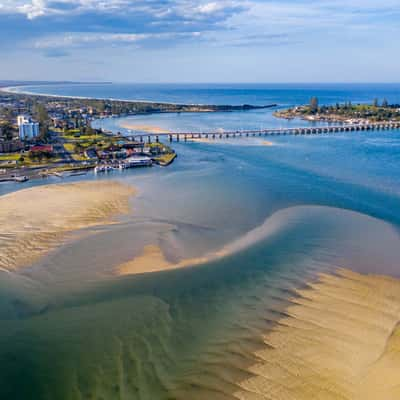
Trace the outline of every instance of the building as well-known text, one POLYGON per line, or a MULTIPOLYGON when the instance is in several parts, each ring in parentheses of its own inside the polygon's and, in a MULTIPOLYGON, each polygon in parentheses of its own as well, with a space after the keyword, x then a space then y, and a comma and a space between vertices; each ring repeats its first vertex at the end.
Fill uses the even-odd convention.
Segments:
POLYGON ((32 121, 31 117, 23 116, 25 115, 21 115, 17 117, 17 123, 19 130, 19 136, 21 140, 30 139, 36 138, 39 134, 39 123, 35 122, 32 121))
POLYGON ((24 147, 22 142, 18 140, 0 140, 0 153, 7 153, 16 152, 22 150, 24 147))

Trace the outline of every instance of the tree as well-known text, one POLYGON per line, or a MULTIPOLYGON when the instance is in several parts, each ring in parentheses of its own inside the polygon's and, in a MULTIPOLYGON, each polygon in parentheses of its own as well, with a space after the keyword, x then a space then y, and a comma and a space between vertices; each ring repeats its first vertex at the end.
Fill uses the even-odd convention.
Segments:
POLYGON ((388 106, 388 102, 386 98, 384 99, 383 99, 382 103, 382 107, 387 108, 388 106))
POLYGON ((379 107, 379 103, 377 98, 376 97, 373 101, 373 107, 379 107))
POLYGON ((14 128, 12 124, 8 121, 6 121, 3 125, 2 123, 1 130, 3 135, 6 140, 12 140, 14 136, 14 128))
POLYGON ((45 141, 48 139, 49 131, 50 119, 47 111, 45 106, 41 103, 37 103, 33 105, 33 110, 35 118, 39 123, 40 128, 40 132, 39 135, 41 140, 45 141))
POLYGON ((310 101, 310 108, 311 112, 316 113, 318 110, 318 98, 316 97, 312 97, 310 101))
POLYGON ((83 153, 84 149, 85 148, 81 145, 83 144, 77 143, 76 143, 74 147, 74 152, 80 154, 78 153, 83 153))

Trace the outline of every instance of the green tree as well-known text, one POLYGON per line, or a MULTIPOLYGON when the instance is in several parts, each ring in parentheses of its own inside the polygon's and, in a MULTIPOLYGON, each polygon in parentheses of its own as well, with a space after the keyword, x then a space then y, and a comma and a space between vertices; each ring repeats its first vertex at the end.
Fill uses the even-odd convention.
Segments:
POLYGON ((379 107, 379 103, 377 98, 375 98, 373 102, 373 107, 379 107))
POLYGON ((316 97, 312 97, 310 101, 310 109, 312 113, 316 113, 318 110, 318 98, 316 97))
POLYGON ((84 147, 79 142, 75 144, 74 148, 74 152, 79 154, 82 153, 83 153, 84 149, 84 147))
POLYGON ((12 124, 8 121, 7 121, 1 125, 1 129, 3 137, 7 140, 12 140, 14 136, 14 128, 12 124))
POLYGON ((42 103, 35 103, 33 107, 33 111, 34 117, 39 123, 40 128, 40 132, 39 135, 41 140, 46 141, 48 140, 49 134, 50 119, 46 108, 42 103))
POLYGON ((382 107, 387 108, 388 106, 388 102, 386 98, 384 99, 383 99, 382 103, 382 107))

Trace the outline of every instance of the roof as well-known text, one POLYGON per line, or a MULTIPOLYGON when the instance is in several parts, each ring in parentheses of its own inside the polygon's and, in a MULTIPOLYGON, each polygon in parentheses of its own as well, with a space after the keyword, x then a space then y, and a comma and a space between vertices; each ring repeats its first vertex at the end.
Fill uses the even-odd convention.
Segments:
POLYGON ((49 145, 35 145, 37 146, 32 146, 30 149, 30 151, 35 152, 53 152, 53 146, 49 145))

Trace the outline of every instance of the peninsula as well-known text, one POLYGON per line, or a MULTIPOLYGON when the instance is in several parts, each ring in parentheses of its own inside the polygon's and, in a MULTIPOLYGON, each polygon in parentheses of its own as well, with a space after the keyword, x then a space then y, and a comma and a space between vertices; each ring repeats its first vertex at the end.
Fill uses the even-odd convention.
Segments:
POLYGON ((400 104, 389 104, 387 100, 383 98, 382 102, 375 98, 371 104, 353 104, 349 101, 342 104, 338 103, 331 105, 319 105, 318 98, 313 97, 308 105, 298 106, 283 110, 275 111, 274 116, 278 118, 291 119, 298 118, 309 121, 337 122, 350 123, 390 122, 395 122, 400 121, 400 104))

